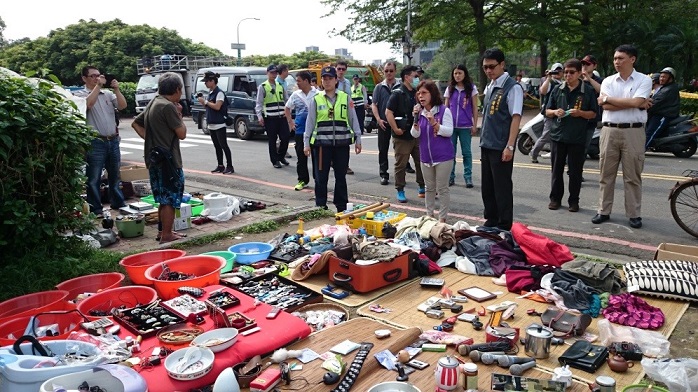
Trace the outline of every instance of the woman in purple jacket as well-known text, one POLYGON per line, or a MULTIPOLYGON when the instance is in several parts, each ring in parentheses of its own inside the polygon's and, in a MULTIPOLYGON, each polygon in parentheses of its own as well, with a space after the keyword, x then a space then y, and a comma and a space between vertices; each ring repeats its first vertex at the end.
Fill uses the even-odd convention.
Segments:
MULTIPOLYGON (((456 152, 458 141, 461 143, 461 151, 463 159, 464 175, 465 184, 467 188, 473 188, 472 173, 472 160, 471 139, 477 132, 477 98, 478 92, 477 87, 473 84, 466 67, 460 63, 453 69, 449 85, 444 92, 445 104, 450 110, 453 116, 454 124, 453 134, 451 138, 454 146, 454 156, 456 152)), ((456 162, 454 157, 453 166, 449 181, 449 186, 455 185, 455 176, 456 162)))
POLYGON ((420 160, 426 191, 425 203, 428 217, 433 217, 436 204, 436 194, 439 193, 440 205, 438 216, 440 222, 445 222, 449 211, 450 203, 450 197, 448 181, 455 156, 455 152, 451 138, 453 131, 453 119, 450 111, 443 103, 437 86, 433 81, 425 80, 418 83, 416 97, 418 102, 413 109, 415 122, 411 131, 411 135, 419 140, 420 160))

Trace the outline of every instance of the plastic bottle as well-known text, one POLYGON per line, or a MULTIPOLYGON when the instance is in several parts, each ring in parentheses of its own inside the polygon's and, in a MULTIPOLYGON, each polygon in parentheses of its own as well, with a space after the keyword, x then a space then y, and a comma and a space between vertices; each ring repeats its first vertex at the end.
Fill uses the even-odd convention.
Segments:
POLYGON ((466 363, 462 365, 462 369, 464 376, 463 389, 464 387, 465 392, 478 392, 478 366, 474 363, 466 363))

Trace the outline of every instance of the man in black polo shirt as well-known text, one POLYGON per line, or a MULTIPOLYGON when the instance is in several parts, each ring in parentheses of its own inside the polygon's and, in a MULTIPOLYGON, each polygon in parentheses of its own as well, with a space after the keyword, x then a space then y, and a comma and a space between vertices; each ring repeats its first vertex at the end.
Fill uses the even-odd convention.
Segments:
POLYGON ((564 171, 566 162, 569 167, 569 182, 568 211, 573 212, 579 211, 579 199, 586 148, 586 138, 589 121, 595 118, 598 110, 595 90, 581 80, 582 63, 577 59, 571 59, 564 63, 564 82, 554 88, 546 105, 545 116, 552 119, 550 133, 552 144, 551 154, 552 168, 551 187, 549 209, 556 210, 561 207, 561 200, 564 193, 564 171))

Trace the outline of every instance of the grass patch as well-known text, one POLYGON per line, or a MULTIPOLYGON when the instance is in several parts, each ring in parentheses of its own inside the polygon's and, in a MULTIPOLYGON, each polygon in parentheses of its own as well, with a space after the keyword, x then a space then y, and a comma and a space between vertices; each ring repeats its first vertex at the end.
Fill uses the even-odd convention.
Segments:
POLYGON ((279 228, 279 222, 272 220, 266 220, 268 221, 257 222, 249 225, 242 228, 242 233, 249 234, 256 234, 274 231, 279 228))
POLYGON ((316 209, 301 213, 297 215, 297 218, 301 218, 308 222, 314 220, 322 219, 336 216, 334 213, 328 209, 316 208, 316 209))

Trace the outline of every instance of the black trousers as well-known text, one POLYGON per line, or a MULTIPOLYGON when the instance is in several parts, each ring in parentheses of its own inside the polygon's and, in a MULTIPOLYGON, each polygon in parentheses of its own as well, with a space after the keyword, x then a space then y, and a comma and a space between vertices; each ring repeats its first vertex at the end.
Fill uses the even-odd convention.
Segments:
MULTIPOLYGON (((294 134, 295 147, 294 147, 297 157, 298 157, 297 170, 298 181, 302 181, 306 184, 309 184, 310 179, 309 176, 308 163, 308 159, 304 152, 304 145, 303 134, 294 134)), ((311 154, 313 170, 313 179, 315 179, 314 165, 314 158, 312 154, 311 154)))
MULTIPOLYGON (((390 148, 391 131, 388 125, 386 125, 386 131, 378 127, 377 132, 378 146, 379 152, 378 156, 379 166, 379 173, 380 177, 385 178, 389 178, 389 171, 388 152, 390 148)), ((376 119, 379 121, 381 119, 376 119)))
POLYGON ((315 198, 316 206, 322 207, 327 205, 327 200, 329 173, 334 169, 335 182, 333 203, 340 212, 346 210, 348 199, 348 191, 346 179, 346 174, 349 162, 350 152, 350 146, 313 146, 311 150, 315 164, 314 166, 315 174, 315 198))
POLYGON ((360 105, 355 107, 355 112, 357 116, 358 121, 360 125, 360 129, 362 134, 364 133, 365 125, 364 125, 366 114, 366 112, 365 105, 360 105))
POLYGON ((228 144, 227 139, 227 128, 220 128, 222 129, 209 130, 210 136, 214 145, 215 152, 218 166, 223 166, 223 155, 225 152, 225 157, 227 161, 227 166, 232 166, 232 158, 231 151, 228 144))
POLYGON ((264 120, 266 132, 268 136, 268 145, 270 161, 273 164, 285 158, 288 148, 290 137, 290 131, 286 119, 283 117, 266 117, 264 120), (280 141, 280 143, 277 150, 277 137, 280 141))
POLYGON ((513 222, 513 183, 512 179, 513 167, 513 159, 507 162, 502 161, 502 151, 481 148, 482 197, 484 206, 484 218, 486 219, 485 226, 493 227, 497 227, 503 230, 510 230, 513 222))
POLYGON ((582 144, 570 144, 561 142, 551 141, 551 161, 552 167, 550 201, 554 201, 560 203, 564 194, 564 183, 565 165, 568 164, 569 182, 569 189, 568 204, 578 204, 582 181, 582 176, 585 159, 586 150, 586 146, 582 144))

